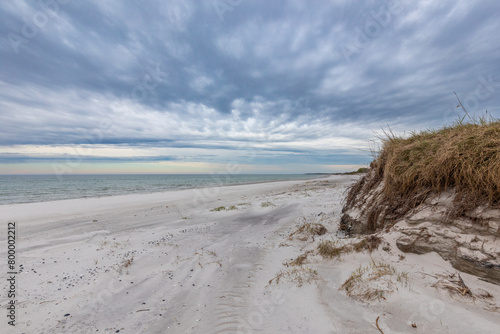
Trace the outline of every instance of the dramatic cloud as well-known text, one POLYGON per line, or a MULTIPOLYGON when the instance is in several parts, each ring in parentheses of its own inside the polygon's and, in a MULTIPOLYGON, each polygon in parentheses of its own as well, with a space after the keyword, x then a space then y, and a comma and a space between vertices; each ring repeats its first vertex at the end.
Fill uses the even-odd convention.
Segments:
POLYGON ((452 123, 462 112, 456 108, 455 90, 471 113, 487 112, 500 118, 500 22, 498 18, 500 3, 493 1, 446 0, 440 1, 311 1, 209 0, 131 1, 20 0, 0 2, 0 172, 14 172, 22 166, 22 172, 41 172, 41 165, 70 164, 72 172, 91 171, 93 165, 131 163, 136 167, 150 163, 164 166, 154 172, 170 172, 169 166, 204 166, 213 171, 229 163, 242 164, 247 172, 294 172, 333 171, 363 165, 371 160, 374 132, 388 127, 399 133, 452 123))

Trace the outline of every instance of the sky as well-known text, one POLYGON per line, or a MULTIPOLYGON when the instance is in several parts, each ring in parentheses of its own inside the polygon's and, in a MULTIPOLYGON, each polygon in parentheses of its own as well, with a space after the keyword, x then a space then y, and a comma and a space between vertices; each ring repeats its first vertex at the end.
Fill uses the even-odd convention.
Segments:
POLYGON ((267 0, 121 0, 93 1, 62 0, 0 1, 0 174, 137 173, 299 173, 348 171, 369 165, 378 146, 378 136, 389 129, 399 135, 449 125, 465 114, 457 105, 456 92, 471 115, 486 113, 500 118, 500 2, 491 0, 390 1, 304 0, 271 1, 267 0))

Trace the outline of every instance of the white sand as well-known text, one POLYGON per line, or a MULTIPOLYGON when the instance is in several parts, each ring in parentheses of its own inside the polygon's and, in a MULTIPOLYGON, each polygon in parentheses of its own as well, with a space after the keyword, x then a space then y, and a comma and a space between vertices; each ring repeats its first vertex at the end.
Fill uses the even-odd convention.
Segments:
MULTIPOLYGON (((1 222, 16 221, 18 226, 18 263, 22 264, 22 271, 18 276, 17 327, 8 327, 5 308, 7 284, 2 280, 0 333, 171 333, 380 333, 375 324, 376 318, 383 333, 500 333, 500 287, 462 273, 462 278, 477 296, 488 291, 492 297, 474 299, 431 286, 437 282, 436 275, 456 272, 436 254, 418 255, 407 254, 403 260, 389 234, 390 249, 343 255, 341 259, 327 260, 312 254, 303 267, 287 267, 282 264, 317 246, 320 239, 335 240, 345 188, 357 177, 353 176, 334 176, 316 181, 290 181, 149 194, 0 206, 1 222), (359 265, 369 265, 373 260, 392 264, 398 272, 409 273, 406 287, 393 277, 389 278, 396 290, 373 302, 361 302, 348 297, 339 287, 359 265), (320 222, 329 230, 326 235, 305 241, 287 238, 305 218, 310 221, 320 222), (294 269, 304 281, 300 288, 291 276, 269 283, 275 275, 294 269), (220 206, 228 208, 234 205, 236 210, 209 211, 220 206)), ((1 231, 0 245, 6 245, 6 231, 1 231)), ((383 283, 373 280, 372 287, 383 283)), ((0 264, 5 269, 5 255, 0 264)))

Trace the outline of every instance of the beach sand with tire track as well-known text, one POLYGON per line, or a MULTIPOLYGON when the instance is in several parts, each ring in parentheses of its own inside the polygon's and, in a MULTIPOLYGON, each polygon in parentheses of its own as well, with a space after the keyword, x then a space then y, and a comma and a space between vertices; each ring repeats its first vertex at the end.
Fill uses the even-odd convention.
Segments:
MULTIPOLYGON (((17 225, 17 259, 19 266, 15 329, 8 325, 4 314, 0 333, 377 333, 407 333, 463 333, 498 333, 500 329, 500 287, 466 274, 460 274, 474 296, 456 294, 452 289, 444 289, 445 278, 457 271, 434 253, 423 255, 401 254, 388 234, 377 249, 371 251, 347 252, 337 257, 328 258, 320 255, 317 248, 320 243, 330 241, 340 246, 352 242, 337 233, 346 188, 359 176, 338 175, 314 180, 277 182, 157 193, 0 206, 2 222, 15 221, 17 225), (326 234, 293 233, 305 224, 323 224, 326 234), (357 272, 361 275, 350 292, 341 286, 357 272), (302 254, 308 254, 299 266, 291 262, 302 254)), ((5 314, 7 285, 2 283, 1 305, 5 314)), ((0 244, 6 245, 6 233, 2 230, 0 244)), ((5 255, 0 265, 5 268, 5 255)))

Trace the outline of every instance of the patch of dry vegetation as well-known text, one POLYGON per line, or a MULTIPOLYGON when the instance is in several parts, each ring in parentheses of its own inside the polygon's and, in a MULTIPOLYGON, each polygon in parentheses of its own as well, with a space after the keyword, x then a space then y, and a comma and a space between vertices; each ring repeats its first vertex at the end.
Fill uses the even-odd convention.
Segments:
POLYGON ((437 273, 433 275, 425 273, 422 274, 436 278, 436 282, 432 286, 438 289, 442 289, 448 291, 450 297, 456 301, 467 302, 481 305, 486 311, 500 313, 500 306, 496 304, 494 296, 489 292, 480 288, 474 289, 474 291, 467 286, 461 276, 457 271, 456 273, 437 273))
POLYGON ((271 285, 274 283, 279 284, 280 280, 284 279, 297 285, 297 287, 301 287, 305 283, 310 283, 313 281, 318 279, 317 271, 307 267, 302 266, 300 267, 296 267, 283 271, 283 270, 270 280, 269 280, 268 284, 271 285))
POLYGON ((238 209, 235 205, 231 206, 227 208, 225 206, 221 206, 210 210, 210 212, 214 212, 227 211, 238 210, 238 209))
POLYGON ((282 264, 287 267, 292 266, 301 266, 305 264, 309 255, 314 254, 314 250, 310 250, 300 255, 296 258, 291 261, 286 261, 282 264))
POLYGON ((338 257, 343 253, 347 252, 346 246, 344 245, 338 245, 338 243, 334 240, 322 240, 319 244, 317 248, 319 254, 325 258, 331 259, 332 258, 338 257))
POLYGON ((126 255, 123 260, 118 266, 118 267, 117 271, 121 274, 124 269, 126 270, 126 274, 130 274, 128 270, 131 266, 134 260, 134 257, 126 257, 129 255, 126 255))
POLYGON ((322 224, 316 223, 304 223, 297 231, 298 233, 302 233, 312 235, 316 235, 320 236, 326 234, 327 230, 322 224))
POLYGON ((308 253, 306 253, 299 255, 297 258, 290 262, 286 264, 287 266, 291 265, 292 266, 302 266, 305 262, 307 259, 308 253))
POLYGON ((347 295, 357 300, 369 302, 370 301, 384 299, 387 294, 397 290, 396 282, 407 288, 410 284, 407 272, 397 272, 393 266, 383 263, 376 263, 374 262, 365 267, 361 266, 356 269, 342 285, 339 289, 346 291, 347 295))
POLYGON ((306 222, 300 226, 297 230, 290 234, 289 238, 290 240, 294 238, 298 236, 299 240, 305 241, 307 240, 309 236, 319 236, 324 235, 327 231, 327 229, 322 225, 323 224, 306 222))
POLYGON ((371 164, 371 171, 351 187, 347 196, 345 208, 359 207, 364 204, 368 204, 369 212, 365 212, 368 218, 368 225, 372 232, 381 227, 376 225, 379 218, 391 220, 398 219, 424 202, 428 195, 441 193, 451 189, 456 193, 454 207, 450 213, 452 217, 457 217, 481 205, 498 206, 500 202, 500 121, 483 117, 467 123, 460 120, 453 126, 437 130, 430 130, 419 133, 413 133, 407 138, 398 137, 391 132, 384 136, 382 149, 378 156, 371 164), (383 180, 385 189, 379 195, 369 199, 373 203, 365 203, 367 193, 379 186, 383 180), (374 203, 384 203, 385 208, 374 203))
POLYGON ((379 236, 375 235, 370 235, 361 239, 360 241, 353 244, 352 245, 353 250, 357 252, 361 252, 365 250, 367 250, 371 253, 373 250, 378 249, 379 245, 381 244, 382 240, 379 236))
POLYGON ((378 248, 382 241, 380 237, 376 235, 368 235, 370 236, 363 237, 360 241, 351 243, 340 244, 340 243, 334 240, 322 240, 317 247, 318 253, 325 258, 331 259, 338 257, 342 254, 349 253, 353 251, 357 252, 361 252, 365 250, 369 250, 370 254, 374 250, 378 248))
POLYGON ((447 289, 450 293, 454 293, 459 294, 462 296, 469 296, 474 297, 471 291, 469 288, 464 282, 462 278, 459 273, 455 273, 448 275, 438 275, 435 277, 439 280, 432 286, 439 288, 447 289))

